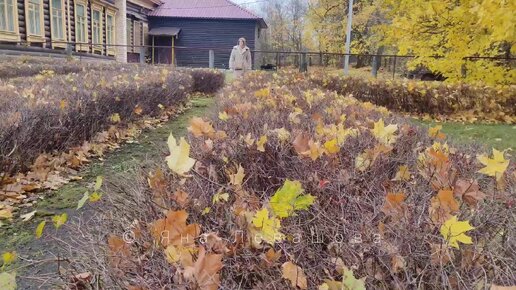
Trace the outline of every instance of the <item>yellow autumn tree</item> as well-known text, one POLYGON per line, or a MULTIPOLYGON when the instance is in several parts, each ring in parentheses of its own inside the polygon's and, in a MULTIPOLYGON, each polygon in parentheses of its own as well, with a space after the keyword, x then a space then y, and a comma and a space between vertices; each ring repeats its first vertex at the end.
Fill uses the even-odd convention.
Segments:
POLYGON ((387 19, 390 23, 382 25, 382 30, 385 35, 385 43, 398 49, 400 54, 412 54, 418 56, 409 63, 409 68, 413 68, 419 65, 423 65, 433 71, 442 73, 449 81, 483 82, 489 84, 507 84, 513 82, 516 77, 513 61, 512 66, 505 60, 477 59, 465 59, 472 56, 509 57, 516 52, 516 1, 503 0, 383 0, 387 19))

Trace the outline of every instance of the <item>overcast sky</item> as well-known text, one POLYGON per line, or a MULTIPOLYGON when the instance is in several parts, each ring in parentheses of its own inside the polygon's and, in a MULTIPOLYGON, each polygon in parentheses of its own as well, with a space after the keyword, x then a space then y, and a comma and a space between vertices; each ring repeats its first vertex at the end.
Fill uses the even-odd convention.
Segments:
POLYGON ((231 0, 234 2, 244 7, 253 11, 254 12, 259 12, 258 9, 261 3, 266 2, 266 0, 231 0))

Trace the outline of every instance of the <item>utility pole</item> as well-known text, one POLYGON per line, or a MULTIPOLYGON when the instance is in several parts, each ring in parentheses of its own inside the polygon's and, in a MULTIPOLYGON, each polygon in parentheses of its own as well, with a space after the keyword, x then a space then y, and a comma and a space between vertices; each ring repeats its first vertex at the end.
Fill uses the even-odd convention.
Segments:
POLYGON ((349 75, 349 59, 350 49, 351 35, 352 25, 353 5, 353 0, 348 0, 349 2, 348 13, 348 17, 346 33, 346 51, 344 69, 344 73, 345 75, 349 75))

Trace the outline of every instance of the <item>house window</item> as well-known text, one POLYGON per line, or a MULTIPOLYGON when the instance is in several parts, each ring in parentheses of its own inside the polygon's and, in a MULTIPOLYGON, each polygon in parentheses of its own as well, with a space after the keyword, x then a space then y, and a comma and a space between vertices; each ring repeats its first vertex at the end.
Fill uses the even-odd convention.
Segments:
MULTIPOLYGON (((143 41, 142 32, 142 23, 138 21, 135 21, 134 24, 134 45, 138 46, 142 45, 142 39, 143 41)), ((135 50, 136 52, 140 52, 140 47, 136 47, 135 50)))
POLYGON ((126 22, 126 27, 127 43, 126 43, 128 47, 127 46, 127 51, 129 52, 133 52, 133 46, 132 48, 133 42, 132 44, 133 36, 132 20, 127 18, 126 22))
POLYGON ((114 44, 115 36, 114 19, 114 15, 109 12, 106 12, 106 43, 108 44, 107 49, 108 56, 109 55, 114 55, 115 50, 115 46, 108 46, 114 44))
POLYGON ((101 10, 93 9, 92 10, 92 41, 94 45, 94 50, 102 52, 102 45, 103 41, 102 36, 102 14, 101 10))
POLYGON ((27 14, 26 20, 27 22, 27 32, 29 41, 44 41, 43 20, 43 5, 42 0, 26 0, 27 14))
MULTIPOLYGON (((64 18, 65 20, 64 13, 64 0, 51 0, 50 4, 51 14, 51 32, 52 40, 64 41, 66 40, 65 29, 64 18)), ((66 43, 53 43, 53 46, 60 46, 64 47, 66 43)))
POLYGON ((15 17, 17 8, 15 4, 15 0, 0 0, 0 31, 15 32, 15 17))
MULTIPOLYGON (((76 4, 75 8, 76 34, 76 42, 79 43, 87 43, 88 41, 88 35, 87 16, 86 5, 84 4, 76 4)), ((88 45, 80 44, 77 45, 77 50, 82 51, 87 51, 88 49, 88 45)))

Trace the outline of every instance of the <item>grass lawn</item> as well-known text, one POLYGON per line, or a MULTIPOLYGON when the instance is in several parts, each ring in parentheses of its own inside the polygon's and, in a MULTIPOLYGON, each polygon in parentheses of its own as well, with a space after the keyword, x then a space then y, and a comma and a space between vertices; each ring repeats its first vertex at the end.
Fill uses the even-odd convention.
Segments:
POLYGON ((430 122, 418 120, 414 120, 416 123, 426 127, 430 127, 439 124, 443 127, 442 132, 445 133, 448 137, 457 142, 466 144, 477 143, 483 144, 486 149, 493 147, 499 150, 503 150, 511 148, 516 150, 516 125, 498 124, 466 124, 454 122, 443 122, 445 123, 430 122))

